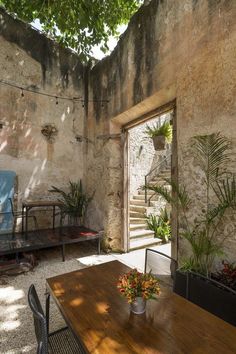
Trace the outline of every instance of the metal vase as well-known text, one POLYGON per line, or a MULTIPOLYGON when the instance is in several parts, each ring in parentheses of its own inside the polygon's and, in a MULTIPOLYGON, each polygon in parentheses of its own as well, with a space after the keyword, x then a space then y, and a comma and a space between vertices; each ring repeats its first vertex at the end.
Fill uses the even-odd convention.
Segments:
POLYGON ((141 314, 145 312, 146 308, 146 300, 141 297, 137 297, 130 305, 130 310, 135 314, 141 314))

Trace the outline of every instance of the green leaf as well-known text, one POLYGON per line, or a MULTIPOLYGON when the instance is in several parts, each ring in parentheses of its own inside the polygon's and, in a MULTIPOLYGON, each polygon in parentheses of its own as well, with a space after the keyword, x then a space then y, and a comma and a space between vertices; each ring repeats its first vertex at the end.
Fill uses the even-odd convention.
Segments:
POLYGON ((91 48, 95 45, 101 45, 104 51, 107 47, 108 39, 111 34, 116 35, 119 24, 127 23, 143 2, 142 0, 93 0, 89 1, 83 0, 44 1, 40 0, 31 1, 27 0, 0 0, 0 5, 4 7, 7 11, 16 15, 21 19, 29 23, 37 19, 39 20, 44 31, 52 36, 52 38, 58 42, 79 52, 82 58, 90 59, 91 48))

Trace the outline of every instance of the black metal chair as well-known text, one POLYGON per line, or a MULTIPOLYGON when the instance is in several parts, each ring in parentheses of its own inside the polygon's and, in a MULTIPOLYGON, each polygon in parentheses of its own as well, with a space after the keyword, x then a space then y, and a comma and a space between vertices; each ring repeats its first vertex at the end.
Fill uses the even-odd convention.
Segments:
POLYGON ((71 331, 66 327, 56 331, 49 334, 47 332, 47 320, 45 316, 34 285, 32 284, 29 289, 28 294, 28 302, 33 314, 35 330, 36 337, 38 345, 37 350, 37 354, 49 354, 47 353, 63 354, 67 353, 68 354, 85 354, 86 352, 83 347, 82 344, 77 341, 71 331))
POLYGON ((174 286, 175 277, 175 273, 177 268, 177 261, 171 257, 163 253, 153 249, 148 249, 147 247, 145 254, 145 265, 144 272, 147 273, 151 271, 153 275, 155 275, 160 281, 162 283, 166 286, 173 288, 174 286))

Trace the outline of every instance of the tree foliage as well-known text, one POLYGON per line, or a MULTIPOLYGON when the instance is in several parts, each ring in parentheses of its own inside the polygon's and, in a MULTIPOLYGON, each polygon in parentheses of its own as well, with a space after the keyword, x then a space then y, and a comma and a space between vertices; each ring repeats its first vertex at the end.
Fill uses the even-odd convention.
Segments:
POLYGON ((96 45, 100 45, 101 50, 105 52, 108 50, 107 44, 109 37, 118 35, 117 28, 120 25, 128 22, 131 17, 144 0, 61 0, 57 1, 53 0, 0 0, 0 5, 4 7, 8 12, 13 13, 21 19, 29 23, 37 19, 39 20, 42 26, 43 30, 59 43, 76 51, 84 58, 88 58, 91 48, 96 45))

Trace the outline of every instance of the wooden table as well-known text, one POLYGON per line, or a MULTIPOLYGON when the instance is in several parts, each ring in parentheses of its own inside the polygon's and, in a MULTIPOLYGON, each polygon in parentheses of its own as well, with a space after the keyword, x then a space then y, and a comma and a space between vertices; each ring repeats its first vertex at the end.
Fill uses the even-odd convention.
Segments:
MULTIPOLYGON (((117 290, 116 285, 119 275, 131 269, 118 261, 114 261, 98 265, 47 279, 47 289, 55 301, 65 320, 75 335, 83 341, 88 353, 101 354, 126 353, 149 354, 178 354, 182 353, 189 354, 236 354, 236 328, 166 289, 162 287, 162 294, 157 301, 151 300, 147 302, 147 311, 142 315, 135 315, 131 313, 125 299, 121 297, 117 290)), ((49 309, 47 300, 47 314, 49 309)))
POLYGON ((25 224, 24 221, 24 217, 22 220, 22 234, 25 230, 26 235, 28 232, 28 217, 29 211, 33 208, 39 208, 52 207, 53 213, 53 230, 55 227, 55 213, 56 207, 61 208, 62 204, 60 201, 44 200, 40 200, 38 201, 23 201, 22 204, 22 214, 23 216, 25 212, 25 224))

